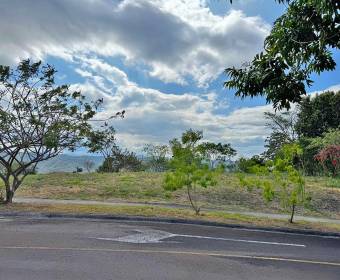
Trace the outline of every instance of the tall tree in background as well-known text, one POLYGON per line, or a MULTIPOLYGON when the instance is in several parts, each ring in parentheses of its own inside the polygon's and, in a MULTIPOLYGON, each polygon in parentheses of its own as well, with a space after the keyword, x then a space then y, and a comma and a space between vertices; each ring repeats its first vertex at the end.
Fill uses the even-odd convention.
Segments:
POLYGON ((161 172, 165 171, 168 167, 168 157, 169 149, 167 145, 157 145, 149 144, 145 146, 143 150, 146 154, 146 159, 150 169, 155 172, 161 172))
POLYGON ((309 96, 303 99, 300 105, 298 106, 299 110, 297 117, 296 129, 299 137, 299 143, 303 149, 302 160, 304 167, 305 174, 312 175, 318 175, 322 174, 324 169, 315 161, 315 155, 322 149, 326 148, 327 145, 337 144, 336 138, 338 138, 340 125, 340 91, 337 92, 326 92, 313 96, 309 96))
POLYGON ((296 121, 297 117, 296 112, 291 112, 277 113, 265 112, 265 117, 267 121, 266 126, 272 130, 271 134, 266 138, 265 142, 265 148, 267 149, 263 154, 265 158, 270 159, 274 159, 278 151, 286 144, 292 143, 297 140, 297 134, 295 128, 296 121))
POLYGON ((299 110, 298 117, 296 125, 296 130, 300 137, 319 137, 324 133, 331 129, 335 129, 340 128, 340 91, 336 92, 329 91, 317 95, 313 97, 309 96, 303 99, 299 106, 299 110))
POLYGON ((234 67, 225 69, 229 79, 225 83, 225 87, 232 89, 236 89, 236 96, 245 97, 252 97, 265 95, 267 102, 272 102, 275 109, 280 109, 285 108, 289 109, 292 103, 301 102, 302 98, 306 93, 305 85, 312 85, 311 74, 335 70, 336 64, 333 58, 333 52, 338 50, 340 46, 340 17, 339 13, 340 5, 340 0, 277 0, 277 2, 288 4, 286 12, 276 20, 269 36, 265 39, 264 46, 264 51, 256 55, 252 61, 240 69, 234 67))
POLYGON ((29 60, 22 60, 15 70, 7 66, 0 66, 0 177, 4 183, 6 194, 6 202, 12 202, 14 194, 28 174, 35 169, 38 163, 54 157, 66 150, 74 150, 83 144, 92 128, 89 122, 94 116, 101 101, 86 102, 84 96, 78 91, 70 91, 67 85, 56 85, 54 80, 56 71, 51 65, 42 65, 41 62, 33 63, 29 60))
POLYGON ((215 143, 209 142, 204 142, 197 147, 203 157, 209 160, 211 168, 215 168, 216 162, 217 164, 219 163, 226 164, 229 159, 237 154, 236 150, 232 148, 230 144, 215 143))

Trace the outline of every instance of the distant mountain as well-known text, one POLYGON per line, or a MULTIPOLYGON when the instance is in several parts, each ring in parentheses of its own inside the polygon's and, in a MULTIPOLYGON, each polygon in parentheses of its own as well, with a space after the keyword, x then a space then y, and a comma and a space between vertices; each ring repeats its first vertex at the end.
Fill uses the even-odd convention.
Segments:
POLYGON ((56 157, 39 163, 37 167, 37 172, 40 173, 64 172, 71 172, 75 171, 78 167, 83 168, 84 172, 86 172, 86 169, 84 165, 85 161, 89 160, 94 162, 94 166, 92 170, 96 170, 103 161, 103 157, 99 156, 94 156, 86 155, 82 156, 64 155, 60 155, 56 157))

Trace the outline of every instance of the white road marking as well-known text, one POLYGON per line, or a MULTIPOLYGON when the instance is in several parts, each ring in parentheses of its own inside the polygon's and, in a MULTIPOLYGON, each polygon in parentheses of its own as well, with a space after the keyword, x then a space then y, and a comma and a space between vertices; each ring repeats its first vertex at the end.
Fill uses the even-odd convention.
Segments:
POLYGON ((98 240, 111 241, 131 243, 156 243, 165 242, 162 240, 175 237, 193 238, 200 239, 205 239, 221 241, 250 243, 270 245, 286 246, 301 247, 307 247, 303 244, 287 243, 275 242, 255 240, 239 239, 225 238, 194 235, 179 234, 175 234, 163 231, 155 230, 148 230, 144 231, 140 230, 136 230, 137 233, 115 238, 99 237, 94 237, 92 238, 98 240))
MULTIPOLYGON (((270 233, 284 235, 292 235, 301 236, 312 237, 328 239, 340 239, 340 236, 330 235, 318 235, 316 234, 302 233, 286 232, 278 230, 271 230, 259 229, 253 228, 255 229, 247 228, 227 227, 223 226, 211 225, 190 224, 189 224, 181 223, 176 225, 191 227, 205 227, 205 226, 213 228, 226 229, 237 231, 241 231, 258 232, 270 233)), ((172 225, 175 223, 163 221, 156 221, 158 222, 152 221, 123 221, 121 222, 128 223, 136 223, 157 224, 167 224, 172 225)))
POLYGON ((138 244, 143 243, 158 243, 162 242, 163 239, 169 238, 175 236, 175 235, 164 231, 152 230, 147 230, 143 231, 139 230, 136 230, 137 233, 119 237, 115 238, 93 238, 98 240, 113 241, 123 242, 130 243, 134 243, 138 244))
POLYGON ((303 233, 286 232, 278 231, 265 230, 257 229, 237 228, 230 228, 233 230, 240 231, 259 232, 269 233, 286 235, 303 236, 310 237, 314 237, 326 239, 340 239, 340 236, 328 235, 322 235, 303 233))
POLYGON ((174 236, 190 238, 207 239, 214 240, 229 241, 236 242, 255 243, 260 244, 275 245, 286 246, 301 247, 305 247, 307 246, 303 244, 287 243, 276 242, 262 241, 255 240, 237 239, 227 238, 213 237, 203 236, 189 235, 185 235, 177 234, 174 236))

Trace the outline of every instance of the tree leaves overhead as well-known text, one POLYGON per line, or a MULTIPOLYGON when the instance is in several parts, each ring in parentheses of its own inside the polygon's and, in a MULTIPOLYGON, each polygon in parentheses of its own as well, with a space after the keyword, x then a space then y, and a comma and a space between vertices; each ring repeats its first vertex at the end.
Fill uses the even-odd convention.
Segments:
POLYGON ((338 50, 340 46, 340 17, 339 13, 340 5, 340 1, 336 0, 294 0, 288 1, 280 0, 276 2, 290 4, 284 14, 276 20, 269 36, 265 39, 264 46, 264 51, 256 55, 252 61, 240 69, 234 67, 228 68, 225 71, 229 79, 224 85, 230 89, 236 89, 235 95, 241 98, 259 96, 265 96, 268 103, 272 102, 275 109, 290 108, 290 103, 298 103, 306 93, 306 86, 310 86, 313 82, 310 77, 312 73, 320 74, 321 72, 335 70, 336 64, 332 55, 334 50, 338 50))

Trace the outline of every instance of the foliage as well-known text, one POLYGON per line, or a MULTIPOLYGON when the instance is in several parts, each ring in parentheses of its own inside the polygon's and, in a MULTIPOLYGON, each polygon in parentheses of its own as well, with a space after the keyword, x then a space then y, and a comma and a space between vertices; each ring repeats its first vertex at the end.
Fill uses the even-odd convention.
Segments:
POLYGON ((116 145, 112 147, 112 148, 109 155, 104 160, 103 164, 98 168, 98 172, 118 172, 123 170, 128 171, 139 171, 143 170, 143 166, 141 161, 136 155, 136 154, 127 150, 123 150, 116 145))
POLYGON ((123 150, 117 145, 115 135, 115 129, 111 126, 104 125, 104 129, 96 131, 92 131, 89 137, 89 141, 87 142, 87 146, 90 152, 95 153, 101 153, 104 158, 103 164, 98 168, 97 172, 118 172, 122 170, 139 171, 143 169, 142 163, 140 159, 136 155, 136 154, 127 150, 123 150))
POLYGON ((104 158, 105 159, 111 156, 112 152, 113 149, 117 146, 116 142, 115 133, 115 129, 111 126, 105 126, 105 128, 101 130, 93 131, 89 134, 88 141, 86 144, 90 153, 100 153, 104 158))
POLYGON ((285 108, 289 109, 292 103, 301 102, 303 97, 306 93, 305 85, 312 85, 311 74, 315 72, 318 74, 325 71, 335 70, 336 64, 332 56, 332 52, 340 48, 340 35, 339 14, 340 2, 337 0, 294 0, 288 1, 280 0, 279 2, 288 4, 286 12, 276 20, 272 29, 269 35, 265 40, 264 45, 264 51, 256 55, 251 62, 239 70, 234 67, 225 69, 229 79, 225 84, 225 88, 236 88, 236 95, 241 97, 265 95, 267 102, 272 102, 274 107, 278 109, 285 108))
MULTIPOLYGON (((327 132, 323 132, 322 136, 313 138, 302 137, 298 140, 300 145, 303 149, 303 153, 301 156, 301 160, 303 164, 303 169, 305 174, 312 175, 319 175, 327 171, 315 160, 315 156, 323 149, 328 146, 333 145, 340 145, 340 129, 332 129, 327 132)), ((330 172, 326 172, 327 175, 330 172)))
POLYGON ((339 175, 340 165, 340 145, 329 145, 321 150, 315 157, 316 160, 321 164, 324 169, 326 174, 331 173, 334 177, 338 175, 339 175))
POLYGON ((321 137, 319 137, 311 138, 310 148, 311 147, 316 147, 320 149, 324 148, 330 145, 340 145, 340 129, 331 129, 328 131, 323 133, 321 137))
POLYGON ((143 150, 146 154, 146 160, 148 165, 152 172, 153 171, 158 172, 162 172, 168 169, 168 155, 169 149, 167 145, 157 145, 149 144, 145 146, 143 150))
POLYGON ((245 173, 256 173, 258 168, 258 167, 265 166, 265 163, 264 158, 258 155, 255 155, 249 159, 242 157, 237 161, 237 166, 239 171, 241 171, 245 173))
POLYGON ((198 204, 197 198, 193 192, 196 193, 198 187, 206 188, 217 184, 216 177, 220 171, 211 169, 210 169, 208 165, 204 163, 204 158, 201 152, 201 148, 198 143, 203 137, 203 133, 200 131, 195 131, 190 129, 182 134, 181 141, 174 139, 170 141, 170 145, 173 156, 170 162, 171 171, 166 174, 164 182, 164 186, 165 190, 172 191, 183 188, 187 189, 188 198, 192 207, 197 215, 200 213, 200 207, 198 204))
POLYGON ((317 95, 313 97, 307 96, 309 97, 304 98, 299 106, 299 110, 298 117, 296 125, 296 130, 300 137, 320 137, 323 133, 327 132, 331 129, 338 129, 340 125, 340 91, 336 92, 325 92, 321 94, 317 95))
POLYGON ((94 116, 98 107, 102 101, 86 102, 84 96, 78 91, 70 91, 68 85, 56 85, 54 80, 56 71, 51 65, 42 65, 41 62, 34 63, 29 60, 22 60, 15 69, 6 66, 0 66, 0 178, 4 181, 6 192, 6 201, 11 202, 15 191, 17 190, 26 176, 36 167, 39 162, 55 157, 67 149, 72 151, 83 144, 87 136, 92 129, 89 122, 94 116))
POLYGON ((266 126, 272 130, 271 134, 266 138, 265 142, 266 142, 265 146, 266 150, 263 154, 264 158, 273 160, 278 152, 282 147, 283 145, 291 143, 295 141, 297 137, 295 129, 296 117, 296 112, 286 111, 288 112, 278 113, 265 112, 265 117, 268 122, 266 126))
POLYGON ((209 160, 211 168, 215 168, 215 162, 222 163, 224 166, 228 160, 232 157, 236 155, 236 150, 232 148, 230 144, 215 143, 209 142, 205 142, 198 145, 197 149, 201 154, 204 158, 209 160))
POLYGON ((257 165, 256 176, 252 177, 245 177, 242 173, 238 175, 241 185, 249 190, 256 188, 261 189, 263 197, 266 202, 270 202, 275 198, 279 199, 281 206, 285 209, 290 209, 291 213, 290 222, 293 222, 295 211, 297 206, 304 207, 310 198, 305 195, 305 182, 301 173, 294 166, 294 159, 302 153, 302 149, 296 144, 285 144, 282 148, 273 162, 268 161, 265 167, 257 165))

